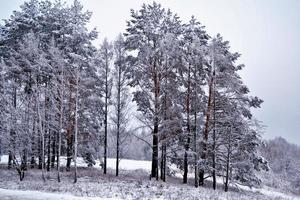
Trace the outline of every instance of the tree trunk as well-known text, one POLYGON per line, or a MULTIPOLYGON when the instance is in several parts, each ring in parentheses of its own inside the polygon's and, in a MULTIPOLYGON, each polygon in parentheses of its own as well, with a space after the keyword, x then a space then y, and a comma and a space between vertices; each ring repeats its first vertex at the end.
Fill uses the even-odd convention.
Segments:
POLYGON ((105 98, 105 110, 104 129, 104 164, 103 168, 104 170, 104 174, 108 173, 107 172, 107 138, 108 118, 108 98, 109 93, 108 76, 109 64, 108 59, 106 56, 105 65, 105 98))
POLYGON ((71 163, 73 155, 73 139, 74 133, 73 135, 74 127, 74 115, 72 112, 74 108, 73 108, 72 104, 74 100, 72 97, 73 90, 74 80, 70 80, 70 93, 69 100, 70 98, 69 107, 70 114, 69 119, 69 126, 67 130, 67 157, 66 170, 69 171, 70 171, 71 163))
POLYGON ((152 159, 152 163, 151 176, 152 178, 157 177, 158 171, 157 173, 158 169, 158 124, 157 120, 158 121, 157 117, 155 117, 154 129, 153 134, 153 142, 152 146, 153 148, 152 159))
MULTIPOLYGON (((212 86, 214 77, 213 79, 212 77, 211 83, 210 81, 209 88, 208 101, 206 113, 206 118, 204 130, 203 139, 204 139, 203 143, 203 147, 201 157, 202 160, 206 159, 207 144, 209 128, 210 119, 212 103, 212 86)), ((199 179, 199 184, 202 185, 204 184, 204 170, 202 169, 200 170, 199 179)))
POLYGON ((161 151, 161 164, 160 162, 161 166, 160 167, 161 171, 161 175, 160 173, 161 177, 160 176, 161 180, 163 180, 164 172, 164 161, 163 156, 164 158, 164 151, 163 146, 162 144, 161 151))
POLYGON ((55 166, 56 149, 57 145, 56 147, 56 142, 57 136, 56 138, 57 134, 55 132, 52 137, 52 148, 51 163, 51 168, 53 169, 55 166))
POLYGON ((184 168, 183 183, 186 184, 187 182, 188 168, 188 157, 187 152, 185 152, 184 157, 184 168))
POLYGON ((36 152, 36 140, 35 142, 36 138, 35 136, 36 134, 36 122, 37 121, 33 120, 33 126, 32 130, 33 128, 32 133, 33 133, 31 139, 31 159, 30 164, 31 168, 34 168, 36 164, 35 156, 36 152))
MULTIPOLYGON (((194 118, 195 123, 194 126, 194 154, 195 152, 194 157, 194 165, 195 175, 194 173, 195 177, 195 183, 194 183, 196 188, 197 188, 199 183, 198 176, 199 175, 198 172, 198 163, 197 165, 198 159, 197 144, 197 112, 195 109, 194 118)), ((196 104, 195 107, 196 109, 196 104)))
POLYGON ((21 169, 23 170, 27 170, 27 151, 26 146, 22 153, 21 165, 21 169))
POLYGON ((21 182, 23 180, 25 175, 24 170, 22 167, 22 163, 20 166, 18 163, 15 156, 12 157, 12 162, 16 169, 19 175, 19 178, 21 182))
POLYGON ((60 117, 60 129, 58 133, 58 141, 57 156, 57 178, 58 182, 62 181, 60 179, 60 163, 61 147, 61 136, 62 128, 61 123, 62 125, 62 120, 61 118, 63 117, 60 117))
POLYGON ((57 158, 57 177, 59 183, 61 181, 60 176, 60 162, 61 148, 61 144, 63 128, 63 116, 64 108, 63 110, 64 94, 64 67, 65 66, 61 65, 61 77, 60 83, 61 81, 60 90, 61 88, 60 95, 60 119, 59 123, 58 140, 57 158))
POLYGON ((48 137, 47 152, 47 171, 50 171, 51 159, 51 136, 49 128, 48 130, 48 137))
POLYGON ((12 165, 12 152, 10 149, 8 159, 8 169, 11 169, 12 165))
POLYGON ((78 102, 79 82, 79 77, 78 70, 80 69, 77 69, 76 72, 76 89, 75 106, 75 135, 74 144, 74 165, 75 169, 74 176, 74 183, 78 182, 77 181, 77 154, 78 138, 78 102))
POLYGON ((42 169, 42 164, 43 166, 42 162, 43 164, 42 153, 42 140, 40 136, 38 139, 38 144, 39 142, 38 147, 38 169, 42 169))
POLYGON ((121 107, 121 68, 122 67, 118 66, 118 77, 117 99, 117 146, 116 167, 116 176, 118 176, 119 172, 119 147, 120 131, 120 123, 121 107))
POLYGON ((73 139, 72 129, 70 128, 68 128, 67 133, 67 156, 66 171, 70 171, 71 163, 72 159, 72 155, 73 139))
POLYGON ((37 104, 37 108, 39 124, 39 129, 41 136, 40 134, 41 138, 41 148, 42 152, 41 156, 42 156, 41 160, 42 176, 43 181, 45 182, 44 169, 45 150, 44 147, 45 147, 44 132, 42 124, 42 120, 40 110, 40 88, 38 84, 38 93, 37 104))
MULTIPOLYGON (((155 73, 153 80, 154 78, 155 95, 154 93, 155 99, 155 107, 154 126, 153 131, 152 152, 152 161, 151 176, 153 179, 155 176, 158 181, 158 131, 159 121, 158 116, 159 104, 158 102, 160 90, 159 85, 159 81, 157 76, 157 72, 153 72, 155 73)), ((154 65, 154 70, 156 70, 156 65, 154 65)))
POLYGON ((187 122, 187 142, 185 146, 184 163, 184 168, 183 183, 187 183, 188 167, 188 155, 187 153, 190 147, 190 113, 190 102, 191 84, 191 80, 190 73, 191 67, 189 64, 188 73, 188 87, 186 100, 186 104, 187 122))
MULTIPOLYGON (((212 156, 213 162, 212 160, 212 165, 213 171, 212 169, 213 186, 214 191, 216 188, 216 103, 215 92, 214 90, 213 99, 213 136, 212 134, 213 138, 213 149, 212 156)), ((214 86, 215 88, 215 83, 214 86)))
POLYGON ((231 144, 231 140, 232 124, 230 127, 230 131, 228 143, 227 153, 226 166, 226 172, 225 179, 224 188, 225 192, 227 192, 229 187, 229 178, 230 162, 230 158, 231 144))
POLYGON ((161 181, 162 179, 165 183, 166 179, 166 144, 163 144, 161 148, 161 181))
MULTIPOLYGON (((15 137, 16 135, 15 130, 11 129, 10 132, 10 146, 9 150, 8 165, 8 169, 10 169, 12 167, 14 154, 15 148, 15 137)), ((18 88, 14 87, 13 100, 13 104, 15 110, 17 107, 17 89, 18 88)), ((15 123, 14 121, 13 123, 15 123)))
POLYGON ((153 149, 152 156, 152 161, 151 176, 152 178, 156 177, 158 168, 158 122, 157 124, 158 119, 155 119, 153 134, 153 141, 152 145, 153 149))

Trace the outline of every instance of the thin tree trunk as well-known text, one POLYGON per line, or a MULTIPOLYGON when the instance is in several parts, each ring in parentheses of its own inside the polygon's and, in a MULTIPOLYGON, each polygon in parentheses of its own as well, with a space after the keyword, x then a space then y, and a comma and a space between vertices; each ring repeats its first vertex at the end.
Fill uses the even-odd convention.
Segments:
POLYGON ((42 169, 42 165, 43 161, 42 156, 42 140, 40 134, 41 136, 41 131, 38 129, 40 129, 39 126, 39 120, 37 126, 37 130, 39 130, 38 146, 38 169, 42 169))
POLYGON ((57 137, 55 136, 58 134, 54 133, 52 137, 52 142, 53 140, 52 144, 52 148, 51 163, 51 168, 53 169, 55 166, 56 149, 56 145, 57 147, 56 142, 57 137))
MULTIPOLYGON (((14 154, 15 148, 15 134, 16 136, 15 130, 11 129, 10 132, 10 145, 8 161, 8 169, 10 169, 12 167, 14 154)), ((14 87, 13 100, 13 104, 15 111, 17 107, 17 89, 18 88, 14 87)), ((15 117, 14 118, 15 120, 15 117)))
MULTIPOLYGON (((210 117, 211 113, 212 101, 212 90, 213 90, 212 86, 214 77, 213 77, 209 85, 208 103, 207 105, 206 116, 204 131, 203 138, 204 139, 203 143, 203 147, 201 157, 202 160, 206 159, 207 144, 209 129, 210 117)), ((204 171, 205 170, 201 169, 199 175, 199 184, 202 185, 204 184, 204 171)))
POLYGON ((195 87, 194 90, 194 131, 193 129, 194 137, 194 170, 195 182, 194 182, 196 189, 199 185, 199 180, 198 163, 198 157, 197 140, 197 117, 198 109, 197 104, 198 100, 197 96, 198 86, 197 74, 197 70, 195 68, 194 71, 194 82, 195 80, 194 87, 195 87))
POLYGON ((34 117, 33 123, 32 134, 33 132, 31 140, 31 160, 30 164, 31 168, 34 168, 36 164, 35 158, 36 148, 35 150, 36 146, 36 142, 35 140, 36 140, 35 136, 36 132, 36 126, 35 128, 36 124, 35 124, 36 122, 34 117))
MULTIPOLYGON (((153 73, 155 73, 154 77, 155 101, 155 109, 154 124, 153 135, 153 139, 152 150, 153 148, 152 155, 152 160, 151 177, 154 178, 155 176, 158 181, 158 129, 159 123, 158 114, 159 104, 158 106, 159 90, 159 81, 156 72, 153 73)), ((153 67, 156 68, 156 67, 157 66, 153 67)), ((156 70, 155 68, 154 70, 156 70)))
POLYGON ((11 169, 12 165, 12 155, 13 157, 12 152, 10 149, 8 159, 8 169, 11 169))
POLYGON ((164 158, 164 153, 163 144, 161 147, 161 159, 160 166, 161 164, 160 168, 161 172, 160 176, 161 180, 163 180, 164 172, 164 161, 163 156, 164 158))
POLYGON ((77 150, 78 142, 78 97, 79 83, 78 70, 80 69, 77 69, 76 74, 76 90, 75 107, 75 133, 74 137, 75 135, 74 142, 74 165, 75 169, 74 178, 74 183, 78 182, 77 181, 77 152, 78 148, 77 150))
MULTIPOLYGON (((50 119, 48 115, 48 97, 46 92, 46 90, 44 95, 45 97, 45 106, 44 110, 45 124, 45 133, 47 137, 48 135, 48 137, 45 138, 46 141, 46 138, 47 138, 47 167, 46 165, 47 171, 50 171, 51 157, 51 136, 49 126, 49 121, 50 119)), ((48 89, 48 84, 46 81, 46 89, 48 89)))
MULTIPOLYGON (((164 133, 161 137, 162 144, 161 147, 161 178, 165 183, 165 179, 166 175, 165 176, 166 170, 166 145, 167 133, 164 133)), ((167 94, 165 90, 164 95, 164 108, 163 106, 164 112, 164 121, 166 121, 168 117, 167 114, 167 103, 168 105, 167 98, 167 94)), ((166 71, 165 72, 165 81, 166 87, 168 84, 168 78, 167 71, 167 67, 165 67, 166 71)))
MULTIPOLYGON (((212 156, 213 160, 212 165, 213 171, 212 169, 213 186, 214 191, 216 188, 216 100, 215 96, 216 94, 214 89, 213 100, 213 136, 212 134, 213 138, 213 149, 212 156)), ((215 88, 215 83, 214 86, 215 88)))
POLYGON ((27 171, 27 151, 26 147, 25 147, 22 153, 21 166, 21 170, 25 171, 26 169, 27 171))
POLYGON ((120 92, 121 94, 121 69, 119 65, 118 67, 118 80, 117 97, 117 146, 116 167, 116 176, 118 176, 119 172, 119 147, 120 131, 120 122, 121 108, 120 110, 121 98, 120 92))
MULTIPOLYGON (((194 128, 194 152, 195 150, 194 159, 195 159, 194 161, 195 175, 194 173, 195 177, 195 187, 197 188, 199 183, 198 176, 199 175, 198 172, 198 163, 197 165, 198 159, 197 144, 197 112, 195 109, 194 118, 195 123, 194 128)), ((196 104, 195 107, 196 109, 196 104)))
POLYGON ((63 110, 64 92, 64 68, 62 65, 61 70, 62 68, 61 77, 61 88, 60 95, 61 93, 60 100, 60 119, 59 124, 58 139, 58 143, 57 160, 57 178, 59 183, 61 181, 60 176, 60 164, 61 146, 61 142, 63 127, 63 110))
POLYGON ((44 166, 45 162, 44 164, 45 152, 45 148, 44 150, 45 145, 44 142, 45 144, 44 137, 44 132, 42 126, 42 120, 40 110, 40 88, 38 85, 38 93, 37 104, 37 108, 39 123, 39 129, 41 136, 41 147, 42 153, 41 157, 42 156, 41 160, 42 174, 42 178, 45 183, 44 168, 44 166))
POLYGON ((47 171, 50 171, 51 159, 51 136, 49 128, 48 130, 48 137, 47 152, 47 171))
POLYGON ((152 145, 153 149, 152 156, 152 160, 151 177, 153 178, 157 176, 158 164, 158 120, 156 116, 154 122, 153 139, 153 143, 152 145))
POLYGON ((187 142, 185 146, 184 163, 184 168, 183 183, 187 183, 188 167, 188 155, 187 153, 190 147, 190 113, 190 98, 191 88, 190 71, 191 67, 189 64, 188 73, 188 87, 186 103, 187 121, 187 142))
POLYGON ((227 152, 226 167, 226 172, 225 179, 224 188, 225 192, 227 192, 229 187, 229 173, 230 163, 230 159, 231 143, 231 136, 232 130, 232 126, 231 124, 230 129, 229 140, 227 152))
POLYGON ((162 154, 161 157, 161 178, 165 183, 166 179, 166 144, 162 144, 161 153, 162 154))
POLYGON ((167 147, 168 146, 164 145, 164 158, 163 156, 164 164, 164 173, 163 180, 165 183, 166 179, 166 171, 167 167, 166 162, 167 164, 166 160, 167 162, 167 147))
POLYGON ((66 170, 69 171, 70 171, 71 164, 73 155, 73 137, 74 123, 74 116, 72 112, 73 110, 72 104, 74 100, 72 97, 73 87, 74 84, 73 80, 70 80, 70 93, 69 100, 70 98, 69 107, 69 111, 71 111, 69 118, 69 126, 67 130, 67 159, 66 170))
MULTIPOLYGON (((107 172, 107 139, 108 117, 108 91, 109 93, 108 89, 109 85, 108 84, 108 66, 109 68, 108 58, 106 58, 105 63, 105 119, 104 123, 105 127, 104 134, 104 174, 108 173, 107 172)), ((106 52, 107 55, 108 52, 106 52)), ((107 51, 107 49, 105 50, 107 51)))

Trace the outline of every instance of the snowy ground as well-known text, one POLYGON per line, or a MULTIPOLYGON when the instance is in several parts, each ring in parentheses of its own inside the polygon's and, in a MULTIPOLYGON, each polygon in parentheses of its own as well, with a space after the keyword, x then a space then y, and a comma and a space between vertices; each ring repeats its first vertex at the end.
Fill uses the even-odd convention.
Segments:
MULTIPOLYGON (((210 188, 193 188, 192 181, 187 185, 183 185, 180 178, 168 177, 166 183, 159 181, 149 180, 150 162, 146 161, 122 160, 120 164, 121 169, 119 178, 114 176, 115 160, 110 158, 108 161, 108 175, 104 175, 99 167, 99 163, 97 163, 97 167, 88 169, 83 161, 79 159, 78 182, 73 185, 73 172, 62 172, 62 182, 58 183, 56 179, 56 171, 46 173, 46 181, 44 184, 41 178, 41 171, 36 169, 30 170, 26 173, 24 181, 19 182, 16 170, 7 170, 5 164, 0 165, 0 200, 40 200, 44 199, 51 200, 81 200, 85 199, 89 200, 116 199, 204 199, 225 200, 271 199, 279 200, 284 199, 296 200, 300 198, 295 196, 289 195, 274 191, 270 188, 256 189, 249 189, 238 192, 232 191, 225 193, 220 185, 218 190, 214 191, 210 188)), ((2 157, 1 163, 7 163, 7 157, 2 157)))

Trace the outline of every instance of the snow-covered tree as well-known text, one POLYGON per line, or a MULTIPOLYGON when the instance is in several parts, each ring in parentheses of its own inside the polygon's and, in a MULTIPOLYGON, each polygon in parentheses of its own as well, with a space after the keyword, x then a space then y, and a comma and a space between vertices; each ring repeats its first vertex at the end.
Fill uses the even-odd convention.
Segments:
POLYGON ((99 66, 98 72, 100 76, 100 78, 103 83, 102 92, 102 96, 104 99, 104 156, 103 154, 104 160, 103 166, 104 172, 104 174, 106 174, 107 168, 107 152, 108 122, 109 105, 111 104, 111 97, 112 81, 111 68, 111 64, 113 57, 113 47, 111 43, 105 38, 102 43, 100 49, 98 50, 96 60, 97 58, 99 66))
POLYGON ((114 135, 116 138, 116 177, 119 173, 119 162, 122 156, 122 153, 124 149, 124 145, 129 135, 128 131, 129 117, 129 107, 130 95, 128 86, 128 68, 129 66, 127 60, 126 62, 127 57, 125 49, 124 37, 120 34, 117 38, 114 43, 114 53, 115 57, 114 68, 114 74, 113 72, 115 85, 114 87, 115 91, 114 100, 113 110, 114 110, 112 118, 114 135))
POLYGON ((163 76, 164 70, 164 57, 162 57, 163 53, 161 50, 161 43, 166 34, 171 33, 176 34, 178 33, 180 24, 179 18, 169 10, 162 8, 160 4, 155 2, 149 5, 143 4, 142 8, 138 11, 131 10, 131 20, 127 22, 127 27, 125 35, 126 37, 126 46, 127 50, 132 51, 134 55, 134 60, 135 62, 131 69, 133 80, 131 85, 136 87, 136 91, 134 93, 134 100, 138 106, 138 110, 142 113, 143 117, 142 121, 149 127, 152 132, 152 151, 153 149, 152 160, 151 177, 155 177, 158 178, 158 152, 159 140, 158 136, 159 132, 159 125, 161 121, 161 117, 159 115, 159 110, 161 103, 160 99, 161 95, 161 83, 165 77, 163 76))

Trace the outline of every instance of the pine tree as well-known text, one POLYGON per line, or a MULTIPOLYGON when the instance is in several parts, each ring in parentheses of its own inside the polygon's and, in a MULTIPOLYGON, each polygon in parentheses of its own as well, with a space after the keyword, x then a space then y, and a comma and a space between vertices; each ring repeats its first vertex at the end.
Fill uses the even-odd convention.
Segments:
POLYGON ((131 72, 133 77, 132 86, 136 86, 137 90, 134 94, 134 99, 138 106, 138 110, 143 114, 145 119, 143 120, 147 125, 151 124, 152 136, 152 160, 151 177, 156 177, 158 180, 158 152, 159 140, 158 136, 159 132, 159 126, 161 119, 159 116, 159 108, 161 104, 160 100, 161 94, 161 84, 164 78, 162 74, 164 70, 162 53, 160 48, 161 42, 165 34, 173 32, 177 34, 179 30, 178 29, 180 22, 177 16, 172 14, 170 10, 165 10, 161 5, 154 2, 152 5, 143 4, 142 8, 138 11, 131 10, 131 20, 127 22, 127 27, 125 35, 126 37, 126 48, 130 51, 137 51, 137 55, 134 59, 135 63, 131 72))
POLYGON ((119 173, 119 162, 121 158, 120 153, 121 155, 123 145, 125 141, 128 136, 127 128, 129 119, 128 115, 129 97, 128 92, 129 94, 129 89, 127 88, 128 80, 127 76, 128 72, 128 64, 126 60, 127 55, 126 55, 124 39, 122 35, 120 34, 114 43, 115 60, 114 67, 115 65, 114 72, 115 87, 116 93, 115 97, 114 108, 115 112, 113 118, 112 116, 112 121, 115 127, 113 132, 116 132, 116 177, 119 173))
POLYGON ((99 71, 101 77, 104 82, 103 92, 104 100, 104 164, 103 168, 104 170, 104 174, 108 173, 107 172, 107 147, 108 127, 108 112, 109 112, 108 108, 110 103, 112 83, 110 65, 113 57, 113 53, 112 46, 105 38, 99 50, 98 54, 98 58, 100 62, 99 71))
POLYGON ((195 186, 198 187, 198 172, 197 165, 198 161, 197 156, 197 134, 196 130, 199 125, 197 121, 197 116, 201 110, 197 104, 203 99, 204 93, 202 88, 203 80, 205 76, 204 67, 204 60, 206 48, 207 41, 209 37, 204 30, 204 28, 192 15, 192 17, 188 24, 184 24, 183 28, 182 53, 182 60, 183 64, 180 70, 182 75, 182 80, 183 84, 186 89, 184 96, 185 96, 185 111, 184 111, 186 119, 185 132, 185 136, 186 140, 185 144, 184 165, 184 171, 183 182, 187 184, 188 164, 188 153, 194 149, 194 156, 195 178, 195 186), (193 149, 191 145, 192 140, 194 144, 193 143, 193 149), (194 121, 192 118, 192 113, 194 117, 194 121), (193 120, 195 125, 192 125, 193 120))

